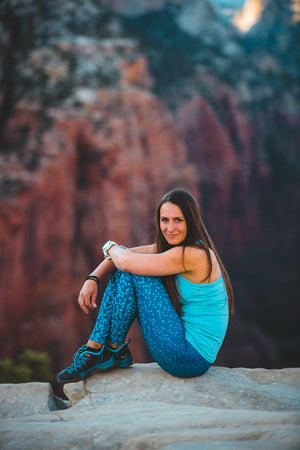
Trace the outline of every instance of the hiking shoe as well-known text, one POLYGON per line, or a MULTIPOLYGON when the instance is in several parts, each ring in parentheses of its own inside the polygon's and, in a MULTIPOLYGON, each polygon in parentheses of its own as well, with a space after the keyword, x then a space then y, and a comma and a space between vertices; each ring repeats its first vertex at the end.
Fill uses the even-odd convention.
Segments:
POLYGON ((108 347, 109 350, 114 357, 115 361, 115 367, 123 368, 127 368, 133 364, 133 358, 130 350, 127 343, 125 342, 122 346, 116 349, 112 349, 111 347, 108 347))
POLYGON ((68 367, 57 375, 57 379, 58 383, 65 383, 78 381, 83 379, 95 371, 105 371, 110 369, 114 367, 116 363, 115 359, 111 352, 104 346, 98 351, 91 351, 87 345, 83 345, 73 356, 73 363, 68 367))

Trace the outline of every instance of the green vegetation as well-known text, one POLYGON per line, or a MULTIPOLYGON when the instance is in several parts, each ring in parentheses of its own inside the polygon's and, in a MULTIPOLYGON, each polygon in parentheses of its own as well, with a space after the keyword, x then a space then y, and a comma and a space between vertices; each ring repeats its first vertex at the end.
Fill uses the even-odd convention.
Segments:
POLYGON ((41 382, 51 382, 53 379, 53 375, 51 367, 51 361, 50 357, 47 353, 34 351, 30 349, 25 349, 17 358, 17 362, 15 362, 9 358, 0 359, 0 383, 10 383, 41 382))

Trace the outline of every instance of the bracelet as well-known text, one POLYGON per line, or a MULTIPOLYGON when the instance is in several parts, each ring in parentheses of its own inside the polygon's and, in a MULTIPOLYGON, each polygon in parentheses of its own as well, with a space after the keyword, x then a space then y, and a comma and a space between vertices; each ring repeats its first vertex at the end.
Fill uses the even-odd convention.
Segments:
POLYGON ((97 276, 90 275, 86 277, 85 281, 90 280, 92 280, 95 281, 98 285, 100 280, 97 276))

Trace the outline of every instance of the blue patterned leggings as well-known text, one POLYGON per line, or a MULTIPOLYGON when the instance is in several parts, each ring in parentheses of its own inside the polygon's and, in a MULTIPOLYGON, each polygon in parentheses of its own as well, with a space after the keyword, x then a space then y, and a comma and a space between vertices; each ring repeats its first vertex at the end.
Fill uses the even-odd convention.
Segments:
POLYGON ((159 277, 141 276, 117 270, 109 282, 104 294, 95 326, 89 339, 102 344, 110 342, 117 344, 123 343, 134 319, 138 318, 145 341, 150 352, 155 361, 167 372, 178 377, 190 377, 202 375, 209 369, 210 365, 186 339, 183 324, 175 310, 159 277))

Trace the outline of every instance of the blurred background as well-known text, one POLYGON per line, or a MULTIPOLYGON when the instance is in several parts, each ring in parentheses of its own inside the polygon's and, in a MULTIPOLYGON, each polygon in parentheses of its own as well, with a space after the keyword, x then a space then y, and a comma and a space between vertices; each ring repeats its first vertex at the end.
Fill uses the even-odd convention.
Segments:
MULTIPOLYGON (((230 275, 235 295, 236 309, 216 365, 277 368, 299 366, 299 224, 300 68, 300 0, 64 0, 2 0, 0 7, 1 88, 0 109, 0 325, 2 381, 53 380, 53 375, 71 361, 71 355, 86 341, 95 319, 95 313, 85 317, 77 305, 77 296, 85 277, 102 259, 101 246, 109 238, 128 246, 154 242, 154 210, 162 195, 171 188, 180 187, 190 190, 200 202, 203 218, 230 275)), ((130 332, 135 362, 151 361, 138 327, 135 323, 130 332)))

